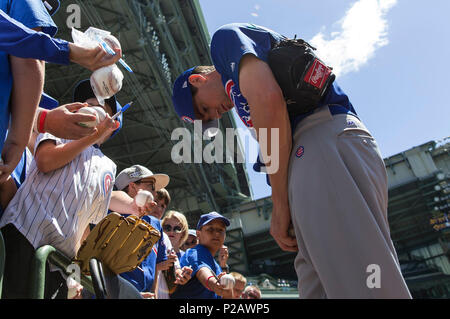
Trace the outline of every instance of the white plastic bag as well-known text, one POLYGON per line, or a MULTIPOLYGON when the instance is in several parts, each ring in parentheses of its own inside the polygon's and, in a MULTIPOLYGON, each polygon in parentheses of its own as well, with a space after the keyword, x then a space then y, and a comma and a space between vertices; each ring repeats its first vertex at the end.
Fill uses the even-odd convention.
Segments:
MULTIPOLYGON (((109 66, 100 68, 93 72, 90 78, 90 84, 97 99, 102 106, 104 105, 104 101, 119 92, 122 87, 123 78, 124 78, 123 74, 117 66, 114 64, 109 66)), ((120 48, 120 43, 110 32, 96 28, 90 26, 84 33, 72 27, 72 38, 75 43, 83 47, 92 48, 102 44, 107 52, 111 52, 110 49, 120 48)))

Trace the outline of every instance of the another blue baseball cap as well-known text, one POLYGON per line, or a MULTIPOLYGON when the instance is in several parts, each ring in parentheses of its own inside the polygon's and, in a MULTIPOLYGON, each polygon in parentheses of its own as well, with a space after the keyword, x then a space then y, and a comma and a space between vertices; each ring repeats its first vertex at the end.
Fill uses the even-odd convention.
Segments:
MULTIPOLYGON (((173 94, 172 99, 174 106, 176 112, 181 119, 185 122, 190 123, 194 123, 195 118, 192 93, 190 84, 188 80, 193 71, 197 67, 193 67, 183 72, 175 81, 173 88, 173 94)), ((218 131, 219 125, 218 119, 216 119, 206 122, 202 122, 202 131, 204 132, 209 129, 208 134, 211 137, 216 135, 218 131)))
MULTIPOLYGON (((90 83, 90 79, 82 80, 75 85, 73 97, 73 102, 78 102, 83 103, 90 98, 96 98, 96 97, 90 83)), ((105 100, 105 103, 111 107, 113 115, 121 110, 122 106, 120 104, 117 100, 115 96, 113 96, 105 100)), ((119 127, 111 134, 110 139, 119 132, 122 127, 123 123, 123 113, 122 111, 115 121, 119 121, 119 127)))
POLYGON ((227 227, 230 225, 230 221, 227 218, 216 212, 209 212, 211 213, 201 215, 201 216, 197 225, 197 230, 200 230, 203 226, 207 224, 213 220, 218 219, 223 221, 227 227))

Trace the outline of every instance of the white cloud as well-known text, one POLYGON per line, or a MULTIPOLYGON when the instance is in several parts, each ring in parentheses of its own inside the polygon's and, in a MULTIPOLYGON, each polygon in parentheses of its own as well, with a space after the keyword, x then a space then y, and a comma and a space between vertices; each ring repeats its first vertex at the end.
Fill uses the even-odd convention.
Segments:
POLYGON ((258 14, 254 12, 250 14, 253 15, 251 16, 258 17, 258 14))
POLYGON ((319 32, 309 41, 317 50, 317 55, 333 68, 335 74, 342 75, 354 71, 358 71, 361 66, 374 56, 376 50, 388 44, 387 32, 388 26, 386 15, 391 8, 397 3, 397 0, 357 0, 350 8, 342 19, 336 23, 340 27, 340 31, 331 32, 327 39, 323 31, 319 32))

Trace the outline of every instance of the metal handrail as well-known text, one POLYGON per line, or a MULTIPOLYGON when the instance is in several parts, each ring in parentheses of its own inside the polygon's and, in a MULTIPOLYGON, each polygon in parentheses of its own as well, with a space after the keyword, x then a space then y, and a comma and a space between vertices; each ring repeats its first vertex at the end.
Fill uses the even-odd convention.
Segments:
POLYGON ((4 271, 5 264, 6 254, 6 253, 4 241, 2 234, 0 230, 0 300, 2 296, 3 279, 4 271))
MULTIPOLYGON (((67 271, 67 267, 73 262, 71 260, 58 250, 52 246, 46 245, 37 249, 35 253, 35 257, 33 261, 30 286, 30 298, 35 299, 44 299, 45 286, 46 264, 47 261, 61 270, 67 275, 72 275, 67 271)), ((91 277, 80 274, 81 283, 83 287, 93 294, 95 294, 94 288, 92 282, 91 277)))

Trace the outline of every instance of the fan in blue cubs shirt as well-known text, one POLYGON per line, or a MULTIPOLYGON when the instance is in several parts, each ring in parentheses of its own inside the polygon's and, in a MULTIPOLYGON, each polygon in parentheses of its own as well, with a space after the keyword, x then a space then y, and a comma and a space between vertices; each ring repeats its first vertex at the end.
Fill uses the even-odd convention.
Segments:
POLYGON ((412 298, 401 274, 397 255, 391 239, 387 217, 387 177, 383 160, 375 140, 359 118, 347 94, 340 88, 330 67, 326 66, 313 52, 314 48, 301 39, 291 39, 265 27, 244 23, 233 23, 222 26, 213 34, 210 46, 213 66, 194 66, 181 74, 173 84, 173 101, 175 110, 181 119, 187 122, 202 121, 204 131, 211 136, 217 132, 220 116, 234 108, 245 125, 256 133, 260 146, 266 146, 269 158, 255 168, 265 167, 272 189, 272 211, 270 233, 283 250, 297 253, 295 264, 300 298, 412 298), (383 269, 381 289, 370 289, 366 284, 366 268, 374 262, 383 269), (263 128, 268 133, 265 141, 261 137, 263 128))
POLYGON ((226 288, 221 285, 219 281, 220 277, 226 274, 214 258, 214 257, 223 245, 226 235, 226 227, 230 226, 230 222, 227 218, 216 212, 211 212, 201 216, 197 225, 197 236, 199 240, 199 244, 194 247, 187 250, 180 260, 181 267, 188 266, 192 268, 192 278, 183 286, 178 286, 174 293, 171 295, 171 299, 209 299, 232 298, 233 291, 232 288, 226 288))

